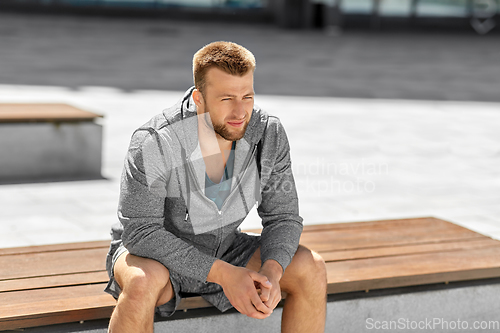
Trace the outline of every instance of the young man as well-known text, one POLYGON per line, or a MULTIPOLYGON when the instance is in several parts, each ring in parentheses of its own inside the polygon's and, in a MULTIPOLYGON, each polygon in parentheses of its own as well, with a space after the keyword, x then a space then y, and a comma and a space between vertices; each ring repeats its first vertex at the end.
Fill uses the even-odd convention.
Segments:
POLYGON ((112 228, 113 239, 107 261, 110 280, 106 290, 118 300, 109 325, 109 332, 153 332, 154 312, 162 316, 171 316, 184 293, 198 294, 222 311, 234 307, 243 314, 258 319, 269 317, 281 299, 282 291, 286 294, 282 318, 282 332, 323 332, 326 312, 326 271, 324 262, 319 255, 298 244, 302 228, 302 219, 298 214, 298 201, 292 174, 288 141, 280 121, 254 106, 253 78, 255 67, 255 57, 242 46, 228 42, 216 42, 203 47, 193 56, 194 87, 189 89, 178 104, 158 115, 133 133, 122 178, 119 209, 120 223, 112 228), (263 230, 259 237, 239 232, 238 227, 255 204, 262 220, 263 230))

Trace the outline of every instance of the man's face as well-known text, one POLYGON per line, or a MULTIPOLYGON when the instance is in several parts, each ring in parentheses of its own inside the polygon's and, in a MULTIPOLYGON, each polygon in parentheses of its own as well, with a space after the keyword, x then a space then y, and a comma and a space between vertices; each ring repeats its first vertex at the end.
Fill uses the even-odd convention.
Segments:
MULTIPOLYGON (((217 68, 211 68, 207 71, 206 78, 206 85, 202 96, 203 102, 198 105, 198 113, 205 113, 210 116, 212 126, 217 135, 228 141, 235 141, 241 139, 244 135, 251 116, 254 104, 253 75, 253 70, 242 76, 237 76, 229 74, 217 68)), ((206 122, 210 125, 210 121, 206 122)))

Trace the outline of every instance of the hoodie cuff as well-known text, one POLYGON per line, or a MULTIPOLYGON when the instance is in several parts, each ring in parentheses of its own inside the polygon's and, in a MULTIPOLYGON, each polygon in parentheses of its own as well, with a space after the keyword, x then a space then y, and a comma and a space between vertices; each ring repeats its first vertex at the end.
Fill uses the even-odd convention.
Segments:
POLYGON ((271 259, 276 261, 280 264, 282 268, 284 273, 287 266, 291 263, 293 256, 289 256, 291 255, 286 250, 278 248, 274 248, 263 252, 261 250, 261 262, 263 263, 266 261, 271 259))

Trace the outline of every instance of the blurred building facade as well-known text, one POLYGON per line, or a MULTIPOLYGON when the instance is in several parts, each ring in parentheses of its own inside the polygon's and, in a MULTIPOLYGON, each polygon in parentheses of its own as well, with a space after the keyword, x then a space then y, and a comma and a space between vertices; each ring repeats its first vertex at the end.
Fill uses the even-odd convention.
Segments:
MULTIPOLYGON (((496 13, 500 12, 500 7, 497 0, 311 0, 312 3, 324 4, 334 6, 339 6, 342 13, 347 14, 371 14, 374 10, 378 10, 380 15, 408 17, 415 14, 419 16, 442 16, 465 17, 469 15, 471 11, 479 11, 491 13, 496 13)), ((31 5, 35 4, 48 5, 65 5, 78 7, 89 6, 112 7, 156 8, 167 7, 222 7, 245 8, 261 8, 268 7, 273 0, 3 0, 4 3, 13 3, 31 5)), ((294 0, 286 0, 287 3, 292 3, 294 0)))
POLYGON ((236 21, 250 21, 273 22, 288 28, 325 28, 339 26, 352 26, 378 29, 395 23, 415 26, 423 23, 433 25, 462 27, 467 26, 482 34, 498 29, 497 24, 500 11, 500 0, 1 0, 0 10, 11 9, 29 11, 59 11, 75 13, 92 13, 167 16, 175 18, 185 18, 224 19, 236 21))

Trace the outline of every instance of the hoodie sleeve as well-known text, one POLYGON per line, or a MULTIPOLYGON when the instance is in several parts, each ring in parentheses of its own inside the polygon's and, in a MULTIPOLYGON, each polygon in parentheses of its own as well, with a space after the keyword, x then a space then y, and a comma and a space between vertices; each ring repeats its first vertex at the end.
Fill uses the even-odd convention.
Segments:
POLYGON ((176 236, 164 228, 165 212, 166 185, 173 173, 172 162, 168 157, 172 152, 168 145, 160 144, 157 134, 151 132, 147 130, 140 130, 134 133, 125 162, 121 183, 118 215, 123 227, 122 240, 124 245, 131 254, 142 257, 153 259, 161 263, 170 270, 175 271, 180 274, 204 282, 216 258, 203 253, 196 248, 176 236))
POLYGON ((262 220, 263 228, 261 239, 261 259, 262 263, 270 259, 276 260, 282 267, 284 271, 291 261, 298 247, 301 233, 303 228, 302 219, 299 215, 298 199, 291 167, 290 148, 286 134, 282 125, 275 117, 270 117, 269 126, 267 130, 264 146, 262 152, 262 177, 266 179, 262 194, 262 201, 257 210, 262 220))

